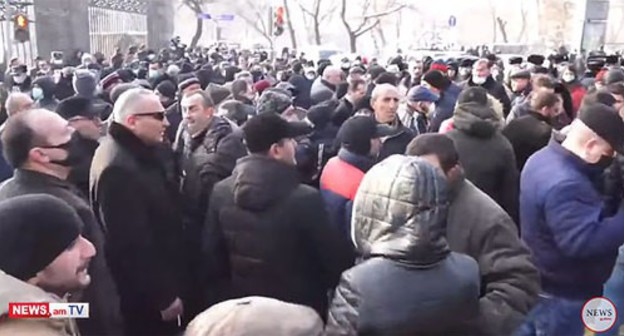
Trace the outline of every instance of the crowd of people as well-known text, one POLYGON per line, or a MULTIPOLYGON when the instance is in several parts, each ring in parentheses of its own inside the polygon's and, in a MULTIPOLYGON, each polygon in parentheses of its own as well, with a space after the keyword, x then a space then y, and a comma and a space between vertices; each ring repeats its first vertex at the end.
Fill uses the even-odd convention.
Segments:
MULTIPOLYGON (((545 68, 543 56, 516 57, 505 64, 495 56, 446 60, 394 58, 387 62, 361 57, 332 65, 328 60, 310 61, 286 50, 280 57, 217 48, 186 51, 133 48, 108 60, 102 55, 81 54, 79 64, 61 66, 39 59, 32 70, 14 59, 3 80, 0 176, 0 328, 0 335, 437 335, 584 335, 581 310, 586 300, 603 295, 624 309, 624 70, 609 57, 588 57, 582 68, 561 54, 545 68), (8 319, 8 302, 89 302, 89 319, 8 319)), ((624 321, 618 320, 609 335, 616 335, 624 321)))

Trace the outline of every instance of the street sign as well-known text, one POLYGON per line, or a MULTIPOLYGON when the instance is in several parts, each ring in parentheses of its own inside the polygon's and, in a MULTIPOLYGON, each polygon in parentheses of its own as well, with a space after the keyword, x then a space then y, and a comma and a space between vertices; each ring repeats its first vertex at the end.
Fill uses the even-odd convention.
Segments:
POLYGON ((198 14, 198 18, 205 20, 227 21, 233 21, 236 15, 232 14, 226 14, 214 15, 207 13, 200 13, 202 14, 198 14))
POLYGON ((449 27, 455 27, 457 23, 457 18, 455 16, 451 15, 449 18, 448 23, 449 27))
POLYGON ((222 21, 233 21, 235 16, 232 14, 221 14, 216 17, 217 20, 222 21))

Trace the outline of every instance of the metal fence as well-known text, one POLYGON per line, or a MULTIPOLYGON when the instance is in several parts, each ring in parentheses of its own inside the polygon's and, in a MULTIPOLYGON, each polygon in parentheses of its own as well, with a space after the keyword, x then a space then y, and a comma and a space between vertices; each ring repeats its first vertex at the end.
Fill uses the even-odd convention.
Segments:
POLYGON ((113 55, 116 49, 127 50, 129 46, 134 45, 147 44, 148 31, 147 20, 147 16, 143 14, 122 11, 97 7, 89 7, 89 24, 90 48, 92 53, 101 52, 107 56, 113 55))

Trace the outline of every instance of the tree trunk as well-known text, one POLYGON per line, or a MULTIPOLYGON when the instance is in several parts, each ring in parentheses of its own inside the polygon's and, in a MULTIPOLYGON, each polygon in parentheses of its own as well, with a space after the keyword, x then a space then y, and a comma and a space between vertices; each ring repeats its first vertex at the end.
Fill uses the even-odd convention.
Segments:
POLYGON ((315 39, 316 45, 320 45, 322 44, 320 32, 320 23, 318 19, 318 15, 313 18, 314 24, 314 29, 315 39))
POLYGON ((190 47, 190 48, 194 49, 197 45, 202 35, 203 31, 203 19, 201 18, 197 18, 196 23, 196 30, 191 42, 190 47))
POLYGON ((297 41, 295 31, 293 26, 292 23, 289 6, 288 4, 288 0, 283 0, 283 4, 285 12, 287 19, 287 24, 291 40, 292 48, 292 49, 296 50, 297 48, 297 41))
POLYGON ((351 53, 356 53, 357 49, 357 43, 356 45, 357 40, 357 36, 351 32, 349 32, 350 50, 351 53))
POLYGON ((496 18, 503 40, 504 43, 508 43, 508 38, 506 30, 506 26, 507 22, 506 22, 502 19, 499 17, 496 18))

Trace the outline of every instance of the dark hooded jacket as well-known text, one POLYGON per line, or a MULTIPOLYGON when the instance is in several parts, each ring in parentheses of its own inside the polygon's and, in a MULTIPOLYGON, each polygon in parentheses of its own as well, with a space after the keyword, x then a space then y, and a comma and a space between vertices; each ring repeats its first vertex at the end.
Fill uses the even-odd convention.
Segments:
POLYGON ((352 235, 357 251, 363 260, 360 264, 344 272, 330 308, 326 335, 470 335, 473 331, 478 308, 479 288, 478 264, 471 257, 451 252, 446 240, 447 197, 446 182, 433 166, 418 158, 395 155, 372 168, 363 179, 355 199, 352 222, 352 235))
POLYGON ((518 223, 518 203, 519 173, 517 169, 515 156, 512 145, 501 133, 498 129, 503 122, 491 107, 471 102, 458 105, 454 117, 454 129, 447 134, 454 142, 458 152, 460 161, 465 170, 466 177, 494 200, 518 223))
POLYGON ((208 282, 207 287, 212 294, 210 301, 225 299, 229 297, 264 296, 311 307, 324 317, 328 305, 327 292, 336 286, 341 273, 353 264, 353 256, 349 243, 329 221, 319 191, 299 183, 296 168, 266 156, 251 155, 239 160, 232 176, 216 185, 212 194, 203 234, 203 243, 208 282))
POLYGON ((70 97, 74 95, 75 93, 72 83, 73 79, 73 75, 68 76, 66 77, 63 75, 56 84, 54 96, 60 101, 70 97))
POLYGON ((310 94, 312 85, 312 81, 300 75, 296 74, 289 79, 289 83, 293 85, 296 89, 298 93, 294 100, 293 105, 301 108, 308 109, 313 105, 310 94))
POLYGON ((55 111, 57 106, 58 106, 59 102, 55 97, 55 87, 54 78, 48 76, 36 78, 33 84, 38 86, 42 89, 44 97, 36 103, 39 108, 47 109, 51 111, 55 111))
POLYGON ((493 76, 489 76, 484 84, 478 85, 472 82, 472 78, 465 82, 465 87, 471 87, 480 86, 487 90, 489 94, 495 98, 500 101, 503 106, 503 112, 505 117, 510 113, 511 107, 511 102, 503 85, 494 80, 493 76))

